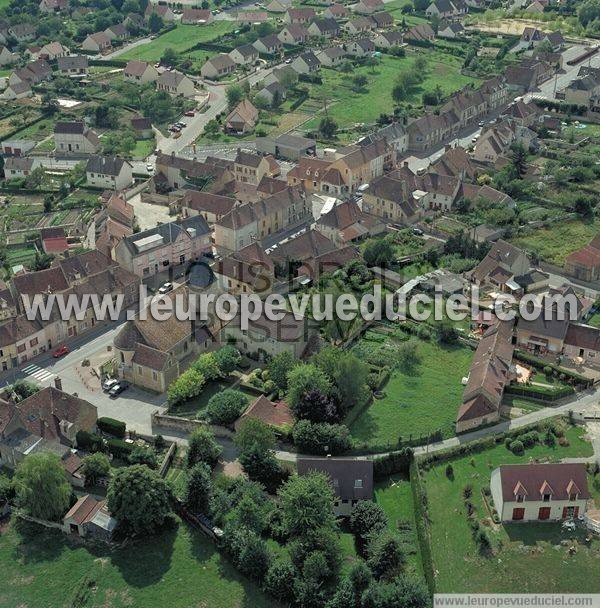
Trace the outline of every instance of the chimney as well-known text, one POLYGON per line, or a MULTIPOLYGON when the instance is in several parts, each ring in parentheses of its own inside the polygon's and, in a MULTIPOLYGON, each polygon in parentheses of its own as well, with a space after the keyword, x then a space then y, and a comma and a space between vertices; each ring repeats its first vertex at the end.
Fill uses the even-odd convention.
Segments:
POLYGON ((408 161, 404 161, 403 164, 404 167, 408 167, 409 165, 408 161))
POLYGON ((62 391, 62 382, 61 378, 57 376, 54 381, 55 388, 62 391))
POLYGON ((450 144, 446 144, 445 147, 445 152, 447 152, 452 149, 452 145, 450 144))

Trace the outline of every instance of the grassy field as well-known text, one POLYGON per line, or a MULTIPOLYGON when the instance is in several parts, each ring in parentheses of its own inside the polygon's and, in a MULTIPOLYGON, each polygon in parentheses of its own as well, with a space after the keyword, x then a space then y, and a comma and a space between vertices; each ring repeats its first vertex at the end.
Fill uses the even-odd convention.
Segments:
POLYGON ((540 228, 530 234, 512 239, 513 244, 530 251, 536 252, 540 258, 550 263, 562 266, 569 254, 589 243, 600 231, 600 218, 590 222, 586 222, 579 220, 568 222, 558 222, 547 228, 540 228))
MULTIPOLYGON (((329 115, 342 127, 358 123, 367 123, 375 121, 381 113, 392 113, 394 106, 391 94, 398 73, 413 67, 415 55, 410 54, 403 58, 383 55, 378 66, 373 67, 363 66, 356 69, 351 73, 347 74, 337 70, 323 68, 320 72, 323 81, 321 85, 315 85, 311 87, 310 99, 299 108, 305 112, 309 105, 315 110, 323 108, 323 99, 327 99, 329 115), (352 78, 357 75, 367 76, 368 85, 359 93, 352 90, 352 78)), ((419 86, 415 86, 405 102, 420 105, 422 94, 434 90, 439 83, 444 93, 448 94, 476 80, 460 74, 460 59, 437 52, 430 52, 425 55, 429 61, 426 78, 419 86)), ((308 129, 318 127, 321 115, 306 124, 308 129)))
MULTIPOLYGON (((126 61, 134 59, 151 62, 155 62, 159 60, 167 48, 171 48, 182 56, 182 59, 186 58, 185 52, 198 43, 211 41, 218 37, 235 29, 235 23, 228 21, 216 21, 208 25, 200 27, 193 25, 179 25, 174 29, 158 37, 149 43, 131 49, 118 58, 126 61)), ((208 51, 197 51, 190 54, 195 60, 198 53, 206 55, 208 51)))
POLYGON ((445 437, 452 436, 454 432, 454 423, 464 389, 460 380, 467 375, 473 355, 471 350, 462 346, 446 347, 433 342, 419 340, 418 345, 419 353, 422 361, 411 375, 398 370, 394 371, 388 383, 383 389, 385 396, 381 399, 374 399, 370 407, 361 414, 351 426, 352 437, 359 444, 366 444, 371 447, 384 448, 395 445, 400 437, 406 440, 430 433, 441 428, 445 437))
POLYGON ((205 537, 181 523, 176 530, 111 549, 104 546, 83 545, 56 531, 12 523, 0 536, 0 561, 5 582, 0 593, 0 606, 36 608, 75 606, 79 608, 143 606, 147 608, 158 608, 164 606, 166 597, 171 608, 208 607, 212 608, 253 607, 260 608, 274 605, 248 580, 240 576, 205 537))
POLYGON ((515 456, 502 444, 482 453, 465 456, 452 461, 454 480, 449 480, 445 474, 446 462, 434 467, 423 475, 428 500, 431 523, 431 547, 436 577, 436 591, 441 592, 505 593, 510 592, 534 593, 579 592, 600 592, 600 579, 597 575, 600 552, 600 542, 595 540, 590 547, 580 544, 575 555, 569 555, 567 546, 559 546, 561 541, 574 537, 581 543, 584 534, 579 531, 573 534, 562 533, 558 524, 530 524, 501 526, 492 524, 481 493, 482 488, 488 487, 491 471, 501 464, 526 463, 532 459, 557 460, 567 457, 591 456, 592 446, 582 438, 584 431, 578 428, 570 428, 565 432, 570 446, 550 448, 540 445, 525 451, 524 456, 515 456), (472 537, 461 490, 469 483, 473 488, 472 502, 476 510, 476 516, 483 526, 487 526, 494 548, 494 556, 484 556, 480 554, 472 537))
POLYGON ((135 158, 141 159, 145 158, 152 153, 155 147, 155 139, 140 139, 136 141, 136 145, 132 152, 132 157, 135 158))
POLYGON ((410 481, 396 474, 385 481, 377 483, 374 490, 374 499, 385 511, 388 517, 390 530, 399 533, 402 538, 407 557, 407 573, 411 575, 423 576, 423 566, 416 533, 415 513, 410 481))

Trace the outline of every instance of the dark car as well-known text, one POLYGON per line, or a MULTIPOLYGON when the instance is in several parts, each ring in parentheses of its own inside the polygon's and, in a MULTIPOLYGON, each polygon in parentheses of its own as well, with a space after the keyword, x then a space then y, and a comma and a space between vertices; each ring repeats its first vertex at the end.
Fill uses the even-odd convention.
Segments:
POLYGON ((129 383, 127 382, 121 381, 112 387, 108 392, 108 393, 111 398, 115 398, 129 387, 129 383))

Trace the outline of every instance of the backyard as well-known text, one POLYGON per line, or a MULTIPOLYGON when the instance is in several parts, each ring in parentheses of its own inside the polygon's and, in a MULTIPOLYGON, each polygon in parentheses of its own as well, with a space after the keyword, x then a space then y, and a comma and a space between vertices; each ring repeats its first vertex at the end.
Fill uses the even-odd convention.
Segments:
POLYGON ((80 608, 142 606, 146 608, 163 607, 167 597, 171 608, 188 608, 192 606, 216 608, 251 606, 258 608, 274 605, 251 582, 237 573, 233 567, 204 536, 182 523, 158 536, 136 541, 114 548, 103 545, 84 545, 60 532, 18 522, 14 520, 0 532, 0 562, 5 582, 0 597, 0 606, 21 606, 31 608, 45 608, 49 606, 76 606, 80 608))
POLYGON ((522 593, 600 592, 600 580, 597 576, 597 570, 600 542, 595 540, 589 545, 584 543, 585 532, 580 529, 574 533, 562 532, 559 524, 496 525, 492 523, 481 490, 488 487, 491 471, 502 464, 526 463, 535 459, 556 461, 568 457, 588 457, 592 455, 592 445, 584 439, 585 430, 577 427, 568 427, 564 434, 569 445, 552 447, 538 444, 519 457, 507 449, 503 443, 477 454, 471 454, 451 460, 453 475, 450 480, 446 474, 446 462, 437 465, 422 474, 429 512, 433 566, 436 573, 436 592, 506 593, 518 591, 522 593), (468 483, 473 488, 471 500, 475 508, 476 518, 489 533, 495 551, 492 556, 481 555, 474 541, 466 511, 463 489, 468 483), (560 546, 561 542, 574 538, 577 549, 571 556, 567 546, 560 546))
POLYGON ((461 346, 448 346, 415 338, 420 361, 413 370, 406 372, 399 369, 394 370, 389 381, 382 389, 383 397, 374 399, 370 407, 361 413, 351 426, 351 433, 357 448, 386 449, 396 446, 399 439, 407 440, 426 436, 441 429, 444 437, 454 436, 454 423, 464 388, 460 381, 468 374, 473 354, 471 349, 461 346))
MULTIPOLYGON (((211 397, 229 388, 233 388, 232 383, 222 380, 210 382, 206 385, 199 396, 186 402, 176 405, 170 407, 170 414, 188 418, 200 418, 205 410, 211 397)), ((257 395, 242 387, 235 387, 235 390, 244 394, 247 398, 249 404, 257 395)))
POLYGON ((588 221, 578 220, 567 222, 557 222, 546 228, 539 228, 529 234, 512 239, 512 243, 528 251, 535 252, 542 260, 562 267, 569 254, 589 243, 600 231, 600 220, 588 221))
POLYGON ((376 483, 374 490, 374 499, 384 510, 388 516, 390 531, 399 533, 402 539, 407 559, 406 572, 410 575, 423 576, 423 565, 416 533, 415 510, 410 482, 405 478, 399 475, 395 475, 384 481, 376 483))

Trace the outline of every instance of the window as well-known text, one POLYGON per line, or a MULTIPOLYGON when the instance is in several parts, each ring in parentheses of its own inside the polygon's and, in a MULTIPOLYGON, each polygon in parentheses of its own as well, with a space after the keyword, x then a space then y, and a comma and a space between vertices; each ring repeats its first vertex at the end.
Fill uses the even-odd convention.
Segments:
POLYGON ((522 495, 517 495, 516 498, 516 502, 521 503, 524 501, 524 496, 522 495))
POLYGON ((143 371, 142 368, 143 367, 139 365, 137 366, 138 370, 138 374, 142 375, 143 371))
POLYGON ((38 340, 39 339, 35 338, 31 340, 30 341, 30 346, 32 347, 37 345, 38 344, 38 340))
POLYGON ((152 375, 153 381, 157 381, 158 379, 158 375, 156 371, 152 371, 152 375))
POLYGON ((354 488, 357 489, 363 488, 363 480, 361 479, 355 479, 354 484, 354 488))
POLYGON ((543 502, 549 502, 551 499, 551 494, 547 493, 543 495, 543 502))

